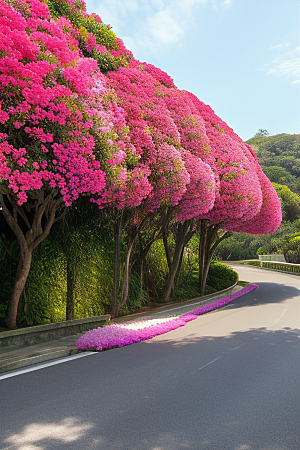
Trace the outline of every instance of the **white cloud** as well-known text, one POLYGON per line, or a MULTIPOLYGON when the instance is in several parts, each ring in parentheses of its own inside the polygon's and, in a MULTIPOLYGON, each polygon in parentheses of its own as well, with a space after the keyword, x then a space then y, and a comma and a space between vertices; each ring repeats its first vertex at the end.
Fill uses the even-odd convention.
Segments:
POLYGON ((148 30, 156 40, 163 42, 164 44, 168 44, 176 42, 183 36, 184 32, 183 28, 178 22, 175 17, 171 15, 169 10, 160 10, 155 14, 151 17, 148 18, 147 22, 149 26, 148 30))
MULTIPOLYGON (((292 84, 299 83, 300 81, 300 47, 298 47, 285 53, 282 53, 276 56, 270 63, 264 64, 262 68, 256 69, 265 72, 265 75, 272 75, 284 77, 292 82, 292 84)), ((284 46, 279 45, 272 47, 281 50, 284 46)))
POLYGON ((122 0, 86 0, 88 12, 97 12, 105 23, 110 23, 117 35, 123 39, 126 45, 138 58, 140 53, 145 57, 145 48, 148 53, 159 52, 170 45, 179 44, 188 30, 194 22, 197 9, 202 6, 207 5, 211 5, 217 12, 221 12, 231 6, 233 0, 122 0))
POLYGON ((280 43, 280 44, 269 47, 268 50, 278 49, 282 49, 287 47, 291 44, 288 42, 286 43, 280 43))
POLYGON ((212 2, 213 8, 217 11, 222 12, 222 10, 227 9, 231 6, 232 2, 232 0, 221 0, 223 1, 216 0, 212 0, 212 2))

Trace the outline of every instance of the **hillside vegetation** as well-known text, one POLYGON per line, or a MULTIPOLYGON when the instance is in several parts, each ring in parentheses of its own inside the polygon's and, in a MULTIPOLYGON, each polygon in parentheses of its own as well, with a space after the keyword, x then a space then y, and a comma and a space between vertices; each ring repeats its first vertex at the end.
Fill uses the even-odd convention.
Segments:
POLYGON ((288 186, 294 192, 300 193, 300 134, 286 134, 282 133, 274 136, 256 136, 248 140, 247 143, 255 150, 260 164, 264 172, 272 182, 288 186))
POLYGON ((272 182, 275 189, 281 201, 282 215, 283 219, 282 223, 276 232, 271 235, 264 235, 252 236, 246 233, 232 233, 230 237, 222 242, 215 252, 215 256, 224 260, 237 260, 258 258, 258 253, 262 254, 277 253, 283 253, 288 262, 300 263, 300 156, 300 134, 280 134, 272 136, 268 136, 266 130, 261 130, 255 136, 246 142, 255 150, 259 162, 264 172, 272 182))

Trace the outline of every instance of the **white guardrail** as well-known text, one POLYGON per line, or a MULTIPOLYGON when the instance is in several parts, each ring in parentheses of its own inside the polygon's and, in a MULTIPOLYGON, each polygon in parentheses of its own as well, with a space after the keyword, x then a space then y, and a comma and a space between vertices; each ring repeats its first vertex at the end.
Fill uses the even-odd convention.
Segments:
POLYGON ((291 273, 300 274, 300 264, 289 263, 283 262, 272 261, 250 260, 248 261, 243 261, 243 264, 248 265, 253 265, 253 266, 282 271, 291 273))

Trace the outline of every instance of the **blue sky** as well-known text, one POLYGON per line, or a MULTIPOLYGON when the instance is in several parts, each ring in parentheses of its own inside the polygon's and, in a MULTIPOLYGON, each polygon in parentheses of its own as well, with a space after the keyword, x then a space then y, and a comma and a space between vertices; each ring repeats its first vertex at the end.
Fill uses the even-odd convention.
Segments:
POLYGON ((272 135, 280 133, 300 133, 300 0, 86 0, 88 13, 96 12, 106 24, 110 24, 117 35, 134 54, 135 58, 155 65, 168 73, 179 88, 193 92, 201 100, 210 105, 219 116, 244 140, 251 138, 260 128, 265 129, 272 135))

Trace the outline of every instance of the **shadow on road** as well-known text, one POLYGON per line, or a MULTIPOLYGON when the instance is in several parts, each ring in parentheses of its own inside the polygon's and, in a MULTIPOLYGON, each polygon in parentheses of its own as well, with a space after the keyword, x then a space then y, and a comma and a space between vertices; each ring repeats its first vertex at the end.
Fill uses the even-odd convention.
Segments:
POLYGON ((300 290, 294 287, 285 285, 283 284, 267 282, 258 282, 259 288, 241 297, 230 303, 230 307, 235 308, 239 308, 246 305, 249 306, 256 305, 271 304, 280 303, 292 298, 299 297, 299 303, 300 301, 300 290))
POLYGON ((179 341, 174 331, 149 341, 79 359, 11 379, 3 380, 0 384, 1 406, 5 412, 0 419, 0 439, 4 450, 81 450, 85 449, 114 450, 299 450, 300 435, 299 422, 299 390, 300 330, 287 328, 274 331, 261 328, 235 332, 223 337, 198 336, 193 331, 179 341), (280 358, 285 355, 284 365, 280 358))

